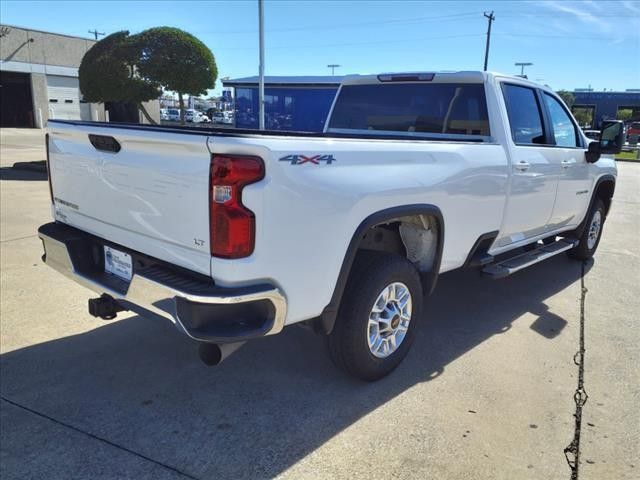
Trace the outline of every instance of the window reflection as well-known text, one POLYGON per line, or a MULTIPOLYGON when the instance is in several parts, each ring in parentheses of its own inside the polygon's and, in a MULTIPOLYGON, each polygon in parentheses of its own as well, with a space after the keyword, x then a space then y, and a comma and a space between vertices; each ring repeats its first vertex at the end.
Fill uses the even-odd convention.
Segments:
MULTIPOLYGON (((280 87, 278 88, 265 88, 265 128, 272 130, 284 130, 318 132, 323 130, 325 121, 334 98, 337 88, 308 88, 280 87)), ((258 129, 259 124, 258 91, 257 87, 236 87, 236 128, 258 129)))

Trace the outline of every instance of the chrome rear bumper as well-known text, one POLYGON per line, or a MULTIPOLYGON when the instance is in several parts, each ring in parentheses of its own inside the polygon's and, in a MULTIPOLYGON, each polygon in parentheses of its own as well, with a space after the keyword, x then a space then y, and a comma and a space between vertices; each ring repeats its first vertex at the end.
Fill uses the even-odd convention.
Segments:
POLYGON ((226 288, 215 286, 212 281, 201 279, 156 261, 140 268, 135 266, 131 281, 127 282, 104 272, 104 262, 101 258, 102 246, 106 244, 130 253, 135 258, 143 255, 60 223, 50 223, 40 227, 38 233, 43 243, 45 252, 42 259, 46 264, 74 281, 99 294, 106 294, 117 300, 125 309, 134 311, 144 316, 158 316, 171 321, 182 331, 195 340, 213 343, 236 342, 278 333, 283 329, 287 308, 286 299, 278 288, 267 284, 236 288, 226 288))

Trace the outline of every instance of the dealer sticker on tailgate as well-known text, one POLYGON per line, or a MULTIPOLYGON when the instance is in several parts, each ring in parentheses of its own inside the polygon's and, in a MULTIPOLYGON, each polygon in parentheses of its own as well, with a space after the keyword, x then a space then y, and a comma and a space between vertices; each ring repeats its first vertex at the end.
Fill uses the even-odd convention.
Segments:
POLYGON ((132 258, 129 254, 117 250, 104 245, 105 271, 115 275, 125 280, 130 281, 132 277, 132 258))

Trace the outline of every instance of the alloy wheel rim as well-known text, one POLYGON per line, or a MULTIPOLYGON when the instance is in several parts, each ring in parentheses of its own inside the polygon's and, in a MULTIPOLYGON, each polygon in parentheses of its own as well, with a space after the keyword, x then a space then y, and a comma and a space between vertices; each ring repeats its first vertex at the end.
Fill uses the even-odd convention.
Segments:
POLYGON ((370 351, 376 358, 386 358, 395 352, 405 339, 411 321, 412 309, 412 299, 410 291, 404 283, 395 282, 388 285, 380 292, 373 305, 370 313, 367 328, 367 338, 370 351))
POLYGON ((601 219, 601 214, 598 209, 594 214, 590 225, 587 240, 587 245, 589 250, 593 249, 596 243, 599 236, 600 231, 602 222, 601 219))

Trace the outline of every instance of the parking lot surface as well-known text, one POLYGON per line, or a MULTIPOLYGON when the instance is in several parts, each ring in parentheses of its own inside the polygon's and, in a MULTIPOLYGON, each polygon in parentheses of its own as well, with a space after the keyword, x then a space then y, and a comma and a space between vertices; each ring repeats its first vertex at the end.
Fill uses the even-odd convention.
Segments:
MULTIPOLYGON (((50 219, 50 199, 45 174, 11 168, 14 162, 44 159, 40 131, 2 131, 0 195, 1 214, 0 433, 0 478, 34 478, 216 478, 325 478, 556 479, 571 478, 563 451, 573 437, 577 368, 572 359, 578 348, 581 264, 560 255, 501 281, 486 279, 473 270, 443 274, 426 310, 413 350, 394 373, 373 385, 352 380, 333 368, 320 337, 294 326, 271 338, 250 342, 215 369, 204 366, 197 357, 195 345, 171 326, 126 313, 107 323, 86 313, 86 300, 94 295, 43 265, 36 228, 50 219)), ((582 413, 580 479, 640 479, 640 248, 640 164, 620 163, 617 191, 595 261, 586 265, 585 388, 589 397, 582 413)))

